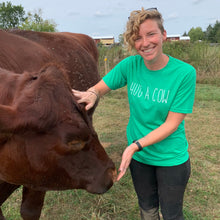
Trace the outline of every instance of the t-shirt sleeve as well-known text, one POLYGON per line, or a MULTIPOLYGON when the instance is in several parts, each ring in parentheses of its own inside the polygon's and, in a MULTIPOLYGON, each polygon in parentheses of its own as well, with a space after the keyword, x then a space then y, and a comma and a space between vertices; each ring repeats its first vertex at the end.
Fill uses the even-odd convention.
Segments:
POLYGON ((186 74, 181 83, 178 89, 174 100, 171 106, 170 111, 180 113, 192 113, 193 109, 194 100, 195 96, 196 78, 196 70, 192 67, 190 71, 186 74))
POLYGON ((126 76, 128 61, 130 59, 126 58, 128 59, 123 60, 112 69, 108 74, 103 77, 103 80, 110 89, 113 90, 120 88, 126 85, 127 83, 127 76, 126 76))

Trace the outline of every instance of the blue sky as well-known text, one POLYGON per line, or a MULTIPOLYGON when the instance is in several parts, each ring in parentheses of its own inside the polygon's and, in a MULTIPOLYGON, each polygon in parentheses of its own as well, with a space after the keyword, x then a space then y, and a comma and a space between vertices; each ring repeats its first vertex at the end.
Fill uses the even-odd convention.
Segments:
POLYGON ((201 27, 205 31, 209 24, 214 25, 216 20, 220 21, 220 0, 140 0, 66 0, 6 0, 11 2, 14 5, 22 5, 27 13, 29 11, 33 12, 38 9, 42 9, 44 19, 53 19, 57 26, 58 31, 64 31, 88 34, 91 36, 114 36, 117 41, 118 36, 124 32, 127 20, 131 11, 141 9, 141 7, 147 8, 156 7, 162 13, 164 20, 164 25, 168 35, 175 34, 182 34, 186 31, 187 32, 193 27, 201 27))

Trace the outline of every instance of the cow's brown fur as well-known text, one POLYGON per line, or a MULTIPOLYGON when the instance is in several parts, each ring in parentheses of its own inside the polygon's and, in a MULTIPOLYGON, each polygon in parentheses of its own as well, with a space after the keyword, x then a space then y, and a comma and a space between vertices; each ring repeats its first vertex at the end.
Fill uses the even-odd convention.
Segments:
MULTIPOLYGON (((0 170, 0 206, 19 186, 23 184, 23 193, 21 209, 21 214, 24 220, 32 220, 39 219, 46 190, 63 190, 77 188, 81 188, 93 193, 103 193, 112 186, 115 169, 114 165, 103 149, 93 128, 91 119, 93 111, 86 112, 83 106, 78 105, 72 93, 71 88, 85 90, 97 82, 99 78, 97 71, 97 50, 92 39, 85 35, 68 33, 44 33, 25 31, 0 31, 0 159, 1 163, 0 170)), ((4 219, 0 208, 0 220, 4 219)))

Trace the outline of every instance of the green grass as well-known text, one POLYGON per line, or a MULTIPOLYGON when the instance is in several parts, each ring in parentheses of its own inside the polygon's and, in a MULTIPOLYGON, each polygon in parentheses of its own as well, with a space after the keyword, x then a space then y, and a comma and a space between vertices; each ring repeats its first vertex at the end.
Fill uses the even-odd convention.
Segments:
MULTIPOLYGON (((194 112, 186 117, 186 133, 188 138, 192 169, 192 173, 186 190, 184 202, 184 214, 186 220, 219 220, 220 212, 220 163, 219 159, 220 153, 220 87, 212 85, 198 84, 196 90, 196 99, 194 107, 194 112)), ((75 190, 48 192, 46 196, 44 207, 42 211, 41 220, 134 220, 139 219, 139 210, 129 171, 127 174, 106 193, 103 195, 93 195, 81 190, 75 190)), ((106 150, 115 163, 118 168, 123 150, 126 146, 126 126, 129 115, 129 109, 126 94, 126 87, 117 91, 111 92, 102 98, 96 111, 94 117, 94 125, 97 132, 102 143, 107 146, 106 150)), ((21 200, 21 188, 11 196, 3 206, 3 212, 7 220, 20 220, 19 208, 21 200)))

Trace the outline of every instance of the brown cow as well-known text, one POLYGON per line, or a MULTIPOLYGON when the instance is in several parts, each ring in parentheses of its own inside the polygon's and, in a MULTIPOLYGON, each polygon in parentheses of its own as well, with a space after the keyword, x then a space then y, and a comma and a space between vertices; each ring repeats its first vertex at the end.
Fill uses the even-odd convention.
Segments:
MULTIPOLYGON (((23 184, 23 193, 21 209, 21 215, 24 220, 35 220, 39 219, 46 191, 51 190, 84 189, 92 193, 104 193, 112 186, 115 173, 115 166, 104 150, 98 139, 97 135, 93 128, 91 119, 93 111, 85 112, 84 106, 77 104, 76 100, 72 93, 71 88, 83 90, 88 88, 99 80, 97 69, 97 50, 92 39, 85 35, 65 33, 42 33, 26 31, 14 31, 8 32, 0 31, 0 156, 0 207, 14 190, 23 184)), ((5 219, 0 208, 0 220, 5 219)))

